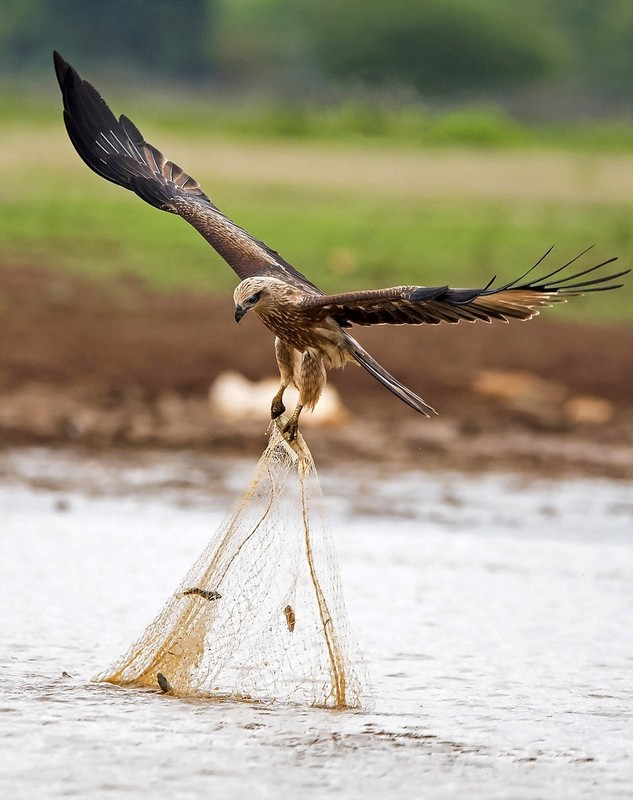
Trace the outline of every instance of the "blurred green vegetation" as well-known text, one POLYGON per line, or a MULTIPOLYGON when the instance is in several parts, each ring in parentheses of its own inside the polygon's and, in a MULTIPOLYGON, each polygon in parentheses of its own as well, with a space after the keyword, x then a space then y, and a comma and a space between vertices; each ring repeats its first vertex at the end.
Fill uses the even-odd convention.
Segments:
MULTIPOLYGON (((633 261, 632 199, 589 196, 555 197, 546 186, 541 193, 524 195, 520 184, 510 189, 511 197, 493 196, 471 184, 465 193, 455 189, 426 197, 423 190, 403 181, 401 155, 414 160, 423 153, 384 143, 378 148, 350 143, 334 147, 311 143, 295 144, 289 151, 291 173, 252 173, 250 164, 266 157, 268 145, 226 143, 216 138, 210 156, 201 142, 188 155, 186 165, 225 213, 269 244, 328 291, 416 283, 430 285, 481 286, 495 273, 504 281, 521 273, 553 243, 557 247, 546 263, 553 268, 594 243, 597 249, 583 258, 582 267, 617 254, 624 269, 633 261), (368 175, 375 164, 386 176, 384 185, 356 186, 354 177, 330 187, 318 172, 323 152, 344 171, 350 160, 360 157, 368 175), (223 176, 213 177, 219 165, 223 176)), ((133 274, 156 289, 231 292, 237 277, 192 228, 176 217, 152 209, 130 193, 102 181, 85 167, 66 140, 60 120, 54 130, 46 123, 1 125, 4 183, 0 196, 0 263, 68 270, 97 280, 133 274)), ((623 290, 576 301, 554 312, 558 318, 633 319, 633 280, 623 290)), ((180 133, 151 123, 151 140, 159 144, 170 138, 168 153, 183 163, 173 138, 176 134, 183 150, 190 146, 180 133)), ((476 166, 485 153, 437 150, 451 170, 452 151, 463 169, 476 166)), ((521 167, 525 151, 510 152, 503 170, 521 167)), ((593 162, 578 161, 576 179, 582 187, 593 162)), ((276 158, 287 149, 277 144, 276 158)), ((143 116, 133 115, 147 129, 143 116)), ((498 178, 507 184, 508 174, 498 178)))
POLYGON ((208 137, 212 133, 245 139, 266 140, 271 138, 356 143, 383 143, 388 146, 431 147, 469 147, 525 149, 530 148, 609 152, 633 152, 633 120, 611 120, 563 124, 552 122, 527 124, 518 122, 498 109, 484 106, 463 107, 458 110, 430 112, 417 106, 406 106, 396 109, 374 103, 351 101, 319 107, 310 106, 269 104, 238 108, 218 102, 210 111, 207 104, 186 108, 147 109, 146 118, 174 132, 179 131, 188 136, 208 137))
POLYGON ((94 77, 160 83, 169 79, 191 84, 215 83, 233 90, 248 88, 295 99, 309 93, 357 89, 361 86, 382 89, 393 95, 408 91, 427 99, 494 101, 521 113, 561 117, 632 110, 630 87, 633 80, 633 4, 628 0, 415 0, 391 0, 387 9, 383 0, 141 0, 111 0, 106 4, 93 0, 5 0, 0 6, 0 71, 6 76, 39 75, 49 70, 51 49, 58 49, 82 70, 91 69, 94 77))
MULTIPOLYGON (((600 247, 580 261, 583 268, 614 253, 633 252, 629 232, 629 210, 608 206, 571 207, 535 204, 517 205, 511 212, 505 203, 475 201, 389 202, 351 192, 301 191, 276 187, 236 188, 217 186, 234 218, 274 247, 325 290, 336 291, 404 284, 482 286, 495 274, 508 281, 536 261, 551 242, 558 245, 546 263, 552 268, 574 257, 585 244, 600 241, 600 247)), ((230 292, 239 280, 199 236, 182 221, 141 206, 131 195, 103 198, 95 186, 90 194, 53 191, 14 203, 0 220, 0 251, 3 263, 70 270, 94 280, 134 275, 155 289, 230 292)), ((571 318, 633 319, 633 293, 630 279, 626 289, 576 302, 555 313, 571 318)))
POLYGON ((195 81, 208 75, 210 40, 212 34, 215 2, 210 0, 109 0, 106 4, 95 0, 4 0, 0 5, 0 69, 6 74, 40 73, 49 69, 52 49, 70 53, 85 64, 117 64, 120 71, 130 72, 138 78, 144 73, 152 73, 158 78, 173 75, 195 81))
MULTIPOLYGON (((633 150, 633 2, 624 0, 418 0, 376 0, 114 0, 105 6, 93 0, 8 0, 0 6, 0 263, 66 269, 97 279, 132 273, 157 288, 229 292, 237 279, 196 233, 180 220, 151 209, 129 193, 100 181, 81 163, 65 137, 50 55, 55 47, 101 89, 116 112, 128 114, 155 145, 189 170, 230 217, 272 246, 327 290, 406 283, 480 285, 497 272, 502 280, 516 276, 556 243, 550 263, 561 263, 595 242, 583 265, 617 254, 624 268, 633 262, 632 196, 624 186, 633 150), (403 154, 424 160, 434 153, 449 172, 445 191, 438 176, 432 193, 402 178, 403 154), (554 171, 561 158, 560 187, 548 182, 524 192, 530 159, 546 155, 554 171), (288 151, 288 165, 275 174, 255 162, 270 157, 269 146, 288 151), (501 175, 481 173, 487 157, 506 154, 501 175), (362 179, 338 180, 353 160, 362 179), (331 173, 321 170, 322 153, 329 154, 331 173)), ((577 301, 555 312, 558 318, 633 319, 633 279, 624 290, 577 301)))
MULTIPOLYGON (((99 87, 116 111, 133 117, 144 131, 152 128, 176 135, 187 141, 218 136, 247 141, 287 140, 378 145, 402 148, 435 147, 465 147, 525 150, 533 149, 604 153, 633 153, 633 119, 521 122, 492 105, 466 106, 451 110, 431 110, 416 104, 394 106, 378 99, 331 101, 326 104, 278 103, 271 99, 235 104, 222 94, 195 92, 176 97, 152 93, 144 97, 119 87, 99 87)), ((51 76, 49 91, 25 92, 0 87, 0 132, 14 128, 26 130, 32 128, 59 130, 62 123, 57 88, 51 76)))

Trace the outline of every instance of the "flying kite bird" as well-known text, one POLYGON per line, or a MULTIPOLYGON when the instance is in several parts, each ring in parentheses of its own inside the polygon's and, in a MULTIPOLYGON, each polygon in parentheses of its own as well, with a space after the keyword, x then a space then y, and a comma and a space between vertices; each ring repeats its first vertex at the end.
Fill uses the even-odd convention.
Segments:
POLYGON ((281 386, 271 403, 271 418, 284 414, 283 393, 291 383, 300 391, 298 403, 284 430, 290 441, 296 437, 301 409, 315 407, 326 381, 326 369, 343 367, 347 361, 360 365, 402 401, 426 417, 435 411, 424 401, 381 367, 346 330, 353 325, 394 324, 430 324, 519 319, 528 320, 539 313, 539 308, 590 292, 615 289, 623 285, 612 282, 626 274, 629 270, 604 275, 601 269, 617 259, 613 258, 578 272, 565 271, 577 258, 546 274, 526 280, 543 259, 516 280, 493 288, 494 278, 480 289, 408 286, 327 295, 277 253, 226 217, 204 193, 197 182, 145 140, 134 124, 124 115, 117 120, 99 93, 56 52, 53 61, 63 97, 65 125, 72 143, 83 161, 100 176, 136 193, 143 200, 161 210, 177 214, 198 230, 241 279, 234 293, 236 322, 252 310, 275 335, 275 351, 281 377, 281 386))

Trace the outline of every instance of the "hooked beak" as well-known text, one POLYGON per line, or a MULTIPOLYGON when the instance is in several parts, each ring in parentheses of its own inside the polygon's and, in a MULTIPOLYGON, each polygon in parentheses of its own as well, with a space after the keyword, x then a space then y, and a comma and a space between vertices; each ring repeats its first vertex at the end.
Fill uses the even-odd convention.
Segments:
POLYGON ((235 311, 234 315, 236 323, 239 323, 242 318, 247 312, 248 309, 238 304, 235 307, 235 311))

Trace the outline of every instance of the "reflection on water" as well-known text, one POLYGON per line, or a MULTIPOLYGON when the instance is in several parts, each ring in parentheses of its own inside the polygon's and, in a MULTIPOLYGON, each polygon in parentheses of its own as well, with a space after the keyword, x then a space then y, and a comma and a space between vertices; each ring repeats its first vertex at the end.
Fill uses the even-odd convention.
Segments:
POLYGON ((339 553, 348 609, 374 684, 374 708, 367 712, 335 713, 309 709, 177 700, 154 692, 137 692, 90 683, 90 677, 126 649, 155 614, 206 543, 236 493, 246 484, 252 465, 177 454, 127 456, 95 459, 51 451, 23 451, 0 455, 1 536, 0 791, 3 797, 129 796, 178 797, 360 797, 596 797, 629 797, 633 771, 633 626, 633 500, 629 486, 604 481, 534 482, 510 476, 395 474, 385 484, 377 471, 331 472, 321 475, 339 553))

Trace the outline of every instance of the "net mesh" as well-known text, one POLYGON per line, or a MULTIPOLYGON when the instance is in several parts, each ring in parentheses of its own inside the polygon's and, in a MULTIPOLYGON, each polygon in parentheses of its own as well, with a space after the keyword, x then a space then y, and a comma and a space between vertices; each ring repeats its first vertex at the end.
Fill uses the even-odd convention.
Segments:
POLYGON ((259 462, 251 485, 151 625, 123 657, 95 679, 125 686, 158 687, 175 695, 251 701, 281 701, 335 708, 358 707, 367 695, 365 677, 345 611, 336 556, 331 537, 318 508, 321 494, 312 457, 300 434, 291 446, 276 425, 272 425, 268 445, 259 462))

